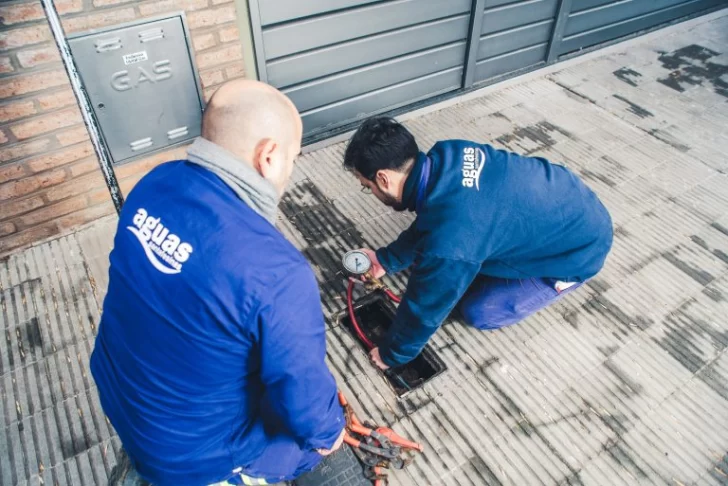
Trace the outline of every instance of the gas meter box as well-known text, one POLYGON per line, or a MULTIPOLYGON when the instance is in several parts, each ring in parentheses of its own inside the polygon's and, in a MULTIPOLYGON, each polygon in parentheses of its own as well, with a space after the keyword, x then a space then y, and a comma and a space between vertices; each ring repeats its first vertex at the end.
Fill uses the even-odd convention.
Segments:
POLYGON ((68 40, 73 57, 108 149, 116 165, 190 140, 200 135, 202 113, 204 106, 199 80, 191 52, 189 35, 184 14, 180 13, 152 20, 146 20, 71 36, 68 40))

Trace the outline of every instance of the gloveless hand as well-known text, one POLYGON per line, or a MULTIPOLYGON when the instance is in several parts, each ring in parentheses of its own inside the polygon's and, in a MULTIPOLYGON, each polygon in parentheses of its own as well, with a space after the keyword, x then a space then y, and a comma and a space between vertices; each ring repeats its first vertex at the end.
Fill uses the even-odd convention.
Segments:
POLYGON ((372 265, 369 274, 373 277, 377 279, 381 278, 386 274, 386 270, 382 267, 376 255, 376 252, 370 249, 363 248, 359 250, 364 253, 368 256, 370 260, 372 265))
POLYGON ((386 370, 390 367, 384 363, 381 357, 378 346, 377 348, 372 349, 369 354, 370 354, 370 358, 373 363, 379 368, 382 370, 386 370))

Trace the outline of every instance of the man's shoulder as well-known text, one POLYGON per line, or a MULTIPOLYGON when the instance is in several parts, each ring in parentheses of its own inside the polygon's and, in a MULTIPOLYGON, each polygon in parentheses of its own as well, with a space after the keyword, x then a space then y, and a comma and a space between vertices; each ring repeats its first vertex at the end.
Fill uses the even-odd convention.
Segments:
POLYGON ((254 273, 263 274, 268 267, 283 268, 290 272, 308 263, 303 256, 279 230, 245 204, 215 175, 201 167, 186 161, 174 161, 160 165, 144 177, 130 194, 121 212, 115 245, 119 248, 142 246, 146 253, 167 260, 177 242, 179 247, 184 243, 188 253, 185 266, 195 267, 202 273, 205 268, 212 269, 221 277, 245 274, 252 278, 254 273))

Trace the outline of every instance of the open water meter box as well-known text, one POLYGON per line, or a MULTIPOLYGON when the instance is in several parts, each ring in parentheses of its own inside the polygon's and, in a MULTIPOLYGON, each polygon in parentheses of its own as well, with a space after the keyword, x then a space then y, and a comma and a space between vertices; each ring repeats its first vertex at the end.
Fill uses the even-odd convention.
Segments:
MULTIPOLYGON (((428 344, 415 359, 405 365, 387 370, 384 375, 399 397, 403 397, 446 370, 446 365, 428 344)), ((378 291, 370 294, 357 301, 354 305, 354 312, 357 322, 364 333, 375 345, 381 342, 395 317, 395 309, 384 294, 378 291)), ((338 322, 346 327, 357 341, 364 347, 353 328, 348 310, 338 314, 338 322)))
POLYGON ((69 46, 107 147, 115 164, 121 163, 186 142, 200 135, 202 114, 204 106, 199 80, 191 52, 189 35, 184 14, 180 13, 150 20, 145 20, 69 36, 69 46))

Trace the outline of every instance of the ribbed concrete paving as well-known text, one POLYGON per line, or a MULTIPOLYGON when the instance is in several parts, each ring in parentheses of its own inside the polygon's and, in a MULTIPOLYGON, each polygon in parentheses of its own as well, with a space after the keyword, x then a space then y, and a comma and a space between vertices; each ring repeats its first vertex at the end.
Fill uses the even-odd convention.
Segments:
MULTIPOLYGON (((359 192, 358 183, 340 168, 343 143, 304 156, 297 167, 293 188, 282 205, 280 228, 309 258, 321 284, 324 310, 329 320, 329 362, 340 384, 355 403, 360 416, 386 423, 426 444, 427 452, 391 482, 398 485, 569 484, 728 484, 728 155, 728 17, 727 13, 688 27, 678 26, 602 56, 409 121, 423 148, 443 138, 468 138, 561 161, 579 173, 599 194, 611 211, 617 228, 614 250, 603 272, 586 287, 518 326, 492 333, 475 332, 457 321, 447 322, 432 342, 449 371, 401 401, 396 398, 353 339, 333 318, 344 308, 340 255, 349 248, 386 244, 411 222, 411 216, 392 213, 359 192)), ((104 485, 119 444, 100 410, 87 365, 106 284, 106 259, 114 229, 113 220, 0 260, 0 325, 6 337, 0 344, 0 484, 104 485)), ((404 282, 400 275, 389 282, 400 290, 404 282)))

